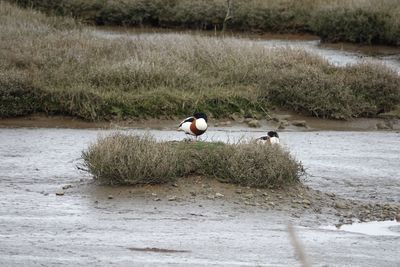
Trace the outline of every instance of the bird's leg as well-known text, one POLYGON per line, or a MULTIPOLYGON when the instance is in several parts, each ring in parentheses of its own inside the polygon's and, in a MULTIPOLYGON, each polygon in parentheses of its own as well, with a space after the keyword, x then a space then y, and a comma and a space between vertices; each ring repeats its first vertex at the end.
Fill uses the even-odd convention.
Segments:
POLYGON ((186 139, 185 137, 184 141, 187 142, 191 141, 191 139, 189 135, 190 134, 185 133, 186 135, 186 139))

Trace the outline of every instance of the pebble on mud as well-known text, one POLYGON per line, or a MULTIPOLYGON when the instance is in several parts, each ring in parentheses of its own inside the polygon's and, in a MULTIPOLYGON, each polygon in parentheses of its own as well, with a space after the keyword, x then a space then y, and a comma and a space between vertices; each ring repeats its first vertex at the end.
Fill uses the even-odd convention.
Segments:
POLYGON ((57 197, 58 196, 62 196, 66 193, 64 191, 60 190, 55 193, 57 197))
POLYGON ((257 120, 252 120, 247 123, 249 127, 253 128, 257 128, 261 127, 261 125, 259 121, 257 120))
POLYGON ((217 192, 215 195, 215 197, 220 198, 224 197, 224 195, 220 193, 217 192))
POLYGON ((234 191, 238 194, 242 194, 242 190, 241 189, 237 189, 234 191))
POLYGON ((113 195, 108 195, 108 199, 113 199, 114 198, 113 195))
POLYGON ((168 198, 168 201, 176 201, 177 199, 177 197, 176 196, 172 196, 168 198))
POLYGON ((72 188, 73 186, 69 184, 70 185, 65 185, 61 188, 64 190, 72 188))
POLYGON ((254 197, 254 194, 250 193, 249 194, 245 194, 244 197, 250 199, 254 197))
POLYGON ((334 205, 336 207, 334 208, 341 209, 346 209, 347 207, 346 203, 345 203, 341 201, 336 201, 334 205))
POLYGON ((221 122, 220 121, 219 126, 231 126, 232 125, 231 121, 226 121, 225 122, 221 122))
POLYGON ((294 126, 301 127, 307 127, 306 121, 302 120, 295 120, 290 123, 294 126))
POLYGON ((387 121, 385 122, 378 122, 376 125, 377 129, 380 130, 388 130, 393 129, 393 124, 387 121))

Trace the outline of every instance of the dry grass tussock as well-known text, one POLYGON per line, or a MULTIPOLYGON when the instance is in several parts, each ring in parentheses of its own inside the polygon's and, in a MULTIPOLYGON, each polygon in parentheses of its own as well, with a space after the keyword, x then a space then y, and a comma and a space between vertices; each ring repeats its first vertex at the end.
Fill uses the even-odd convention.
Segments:
MULTIPOLYGON (((262 31, 283 32, 310 32, 318 35, 327 41, 346 41, 362 43, 382 43, 396 45, 400 45, 400 6, 398 0, 233 0, 231 8, 231 19, 227 22, 230 29, 258 32, 262 31)), ((33 7, 52 14, 73 16, 87 22, 102 25, 154 26, 163 27, 179 27, 203 29, 222 29, 227 11, 227 0, 114 0, 110 1, 96 0, 9 0, 26 7, 33 7)))
POLYGON ((333 66, 320 58, 299 50, 283 49, 268 49, 260 45, 242 40, 194 36, 179 34, 163 35, 121 36, 107 38, 66 18, 47 17, 33 10, 24 10, 0 1, 0 58, 0 117, 25 115, 37 112, 69 115, 91 120, 122 119, 136 117, 161 117, 192 114, 197 109, 216 117, 225 117, 233 113, 249 116, 260 114, 272 107, 277 106, 320 117, 335 118, 346 118, 362 116, 374 116, 381 112, 388 112, 400 103, 400 79, 396 73, 381 66, 367 64, 342 68, 333 66))
POLYGON ((146 136, 125 135, 117 133, 107 137, 101 138, 87 149, 82 155, 86 167, 96 180, 104 184, 155 184, 169 182, 176 178, 197 175, 212 177, 224 182, 256 187, 280 187, 298 182, 303 172, 301 164, 292 158, 290 154, 278 146, 269 146, 246 142, 233 144, 198 142, 194 143, 182 142, 156 142, 152 137, 146 136))

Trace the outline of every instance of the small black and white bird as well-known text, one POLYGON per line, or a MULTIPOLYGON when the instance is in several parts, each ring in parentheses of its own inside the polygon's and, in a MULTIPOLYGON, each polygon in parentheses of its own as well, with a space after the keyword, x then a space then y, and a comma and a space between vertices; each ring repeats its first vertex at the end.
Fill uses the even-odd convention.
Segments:
POLYGON ((280 142, 278 133, 275 131, 269 131, 266 136, 263 136, 259 138, 257 138, 257 142, 261 143, 262 144, 279 144, 280 142))
POLYGON ((192 116, 187 118, 181 122, 178 128, 178 130, 184 131, 186 134, 190 135, 197 137, 205 133, 208 127, 207 122, 207 116, 205 113, 199 112, 201 113, 196 113, 192 116))

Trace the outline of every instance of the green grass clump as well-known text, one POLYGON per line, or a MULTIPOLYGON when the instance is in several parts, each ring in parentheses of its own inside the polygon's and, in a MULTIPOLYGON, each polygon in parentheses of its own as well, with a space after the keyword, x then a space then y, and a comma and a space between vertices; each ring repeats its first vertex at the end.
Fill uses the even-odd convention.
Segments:
POLYGON ((261 44, 238 39, 195 36, 182 34, 126 36, 106 37, 93 30, 81 26, 70 19, 59 17, 48 17, 36 11, 22 9, 4 2, 0 2, 0 88, 0 117, 20 116, 40 112, 73 116, 91 121, 138 118, 162 118, 192 114, 196 110, 200 110, 212 117, 227 117, 233 113, 243 115, 260 115, 277 106, 317 117, 346 119, 354 117, 373 117, 385 112, 389 112, 400 104, 400 79, 398 74, 380 65, 368 64, 343 67, 337 67, 320 58, 300 50, 266 48, 261 44))
POLYGON ((337 8, 333 9, 323 9, 316 11, 310 24, 310 29, 324 41, 335 42, 344 41, 356 43, 379 44, 400 45, 400 38, 399 31, 393 31, 393 28, 399 26, 399 24, 393 16, 398 16, 398 14, 391 14, 378 9, 372 9, 355 8, 351 9, 341 8, 337 8))
POLYGON ((233 144, 198 142, 194 143, 188 142, 156 142, 153 138, 146 136, 142 137, 130 135, 115 134, 98 140, 98 142, 90 146, 82 155, 86 167, 96 180, 104 184, 127 184, 131 185, 140 184, 155 184, 169 182, 176 178, 197 175, 215 178, 224 182, 256 187, 279 187, 299 182, 300 177, 303 171, 301 164, 292 158, 289 153, 278 146, 261 145, 254 143, 242 143, 233 144))
MULTIPOLYGON (((374 43, 396 45, 400 45, 400 34, 399 25, 400 6, 398 0, 233 0, 231 13, 232 17, 228 25, 230 29, 257 32, 303 32, 316 34, 326 41, 344 41, 360 43, 374 43)), ((51 14, 73 16, 91 24, 104 25, 178 27, 202 29, 207 30, 222 29, 227 11, 227 0, 121 0, 117 1, 89 0, 9 0, 25 7, 33 7, 51 14)))

